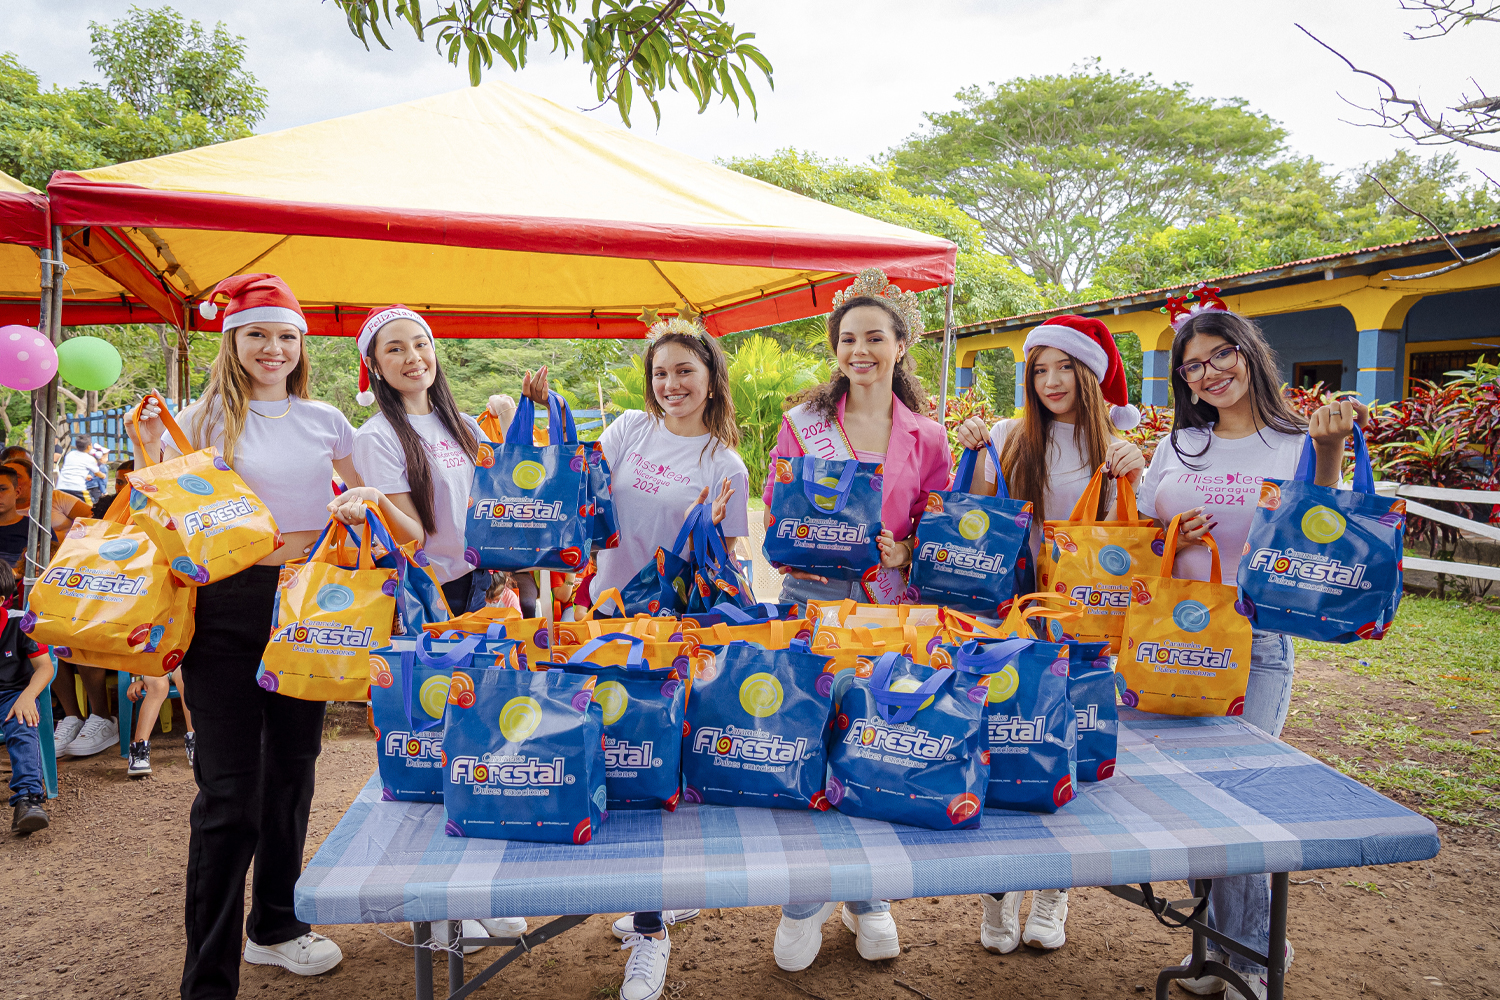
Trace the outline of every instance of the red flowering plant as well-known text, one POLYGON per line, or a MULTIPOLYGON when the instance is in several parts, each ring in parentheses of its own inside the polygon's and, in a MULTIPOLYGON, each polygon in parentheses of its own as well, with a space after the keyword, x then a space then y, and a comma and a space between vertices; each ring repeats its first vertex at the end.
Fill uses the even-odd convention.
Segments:
POLYGON ((1170 431, 1173 423, 1173 408, 1169 406, 1142 406, 1141 411, 1141 421, 1135 428, 1122 432, 1125 439, 1137 445, 1142 452, 1146 462, 1150 463, 1157 447, 1170 431))
MULTIPOLYGON (((963 450, 955 432, 959 426, 971 417, 980 417, 987 426, 992 426, 998 419, 991 407, 985 393, 981 392, 979 387, 974 386, 957 395, 949 397, 944 422, 955 469, 963 450)), ((931 405, 934 417, 938 402, 933 399, 931 405)))

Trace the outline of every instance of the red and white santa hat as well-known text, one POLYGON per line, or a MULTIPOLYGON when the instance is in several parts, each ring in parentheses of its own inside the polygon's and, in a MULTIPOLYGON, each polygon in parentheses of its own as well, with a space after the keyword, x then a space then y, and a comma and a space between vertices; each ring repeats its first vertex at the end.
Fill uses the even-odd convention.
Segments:
POLYGON ((296 298, 279 276, 263 273, 231 276, 219 282, 208 296, 199 303, 199 314, 209 321, 218 317, 220 303, 224 304, 223 331, 261 322, 275 322, 291 324, 304 334, 308 331, 307 323, 296 298))
POLYGON ((372 310, 367 317, 357 337, 360 368, 356 402, 361 406, 370 407, 376 402, 370 387, 370 377, 367 362, 367 350, 381 328, 393 320, 406 319, 415 322, 432 337, 431 328, 421 315, 400 303, 372 310))
POLYGON ((1028 333, 1024 345, 1024 352, 1028 357, 1034 347, 1053 347, 1066 353, 1085 365, 1097 376, 1104 399, 1111 404, 1110 416, 1112 424, 1120 430, 1128 430, 1138 425, 1141 417, 1139 410, 1129 402, 1127 385, 1122 362, 1112 334, 1104 323, 1098 320, 1075 315, 1065 315, 1051 318, 1028 333))

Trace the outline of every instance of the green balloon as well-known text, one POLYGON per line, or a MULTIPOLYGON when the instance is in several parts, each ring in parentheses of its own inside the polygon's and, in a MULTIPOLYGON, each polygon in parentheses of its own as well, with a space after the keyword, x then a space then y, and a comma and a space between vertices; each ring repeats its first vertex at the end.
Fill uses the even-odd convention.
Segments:
POLYGON ((110 387, 116 382, 122 372, 122 359, 116 348, 108 342, 97 337, 81 336, 70 339, 57 346, 58 372, 63 379, 77 388, 87 391, 101 391, 110 387))

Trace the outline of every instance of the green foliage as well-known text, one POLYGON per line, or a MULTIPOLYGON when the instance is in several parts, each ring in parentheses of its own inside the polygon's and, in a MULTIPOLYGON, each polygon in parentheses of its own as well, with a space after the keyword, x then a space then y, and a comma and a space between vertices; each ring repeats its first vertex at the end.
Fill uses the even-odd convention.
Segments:
POLYGON ((981 352, 976 359, 974 368, 976 375, 983 370, 991 387, 990 395, 991 405, 998 418, 1009 418, 1014 412, 1017 405, 1015 379, 1015 352, 1008 347, 995 350, 981 352))
POLYGON ((1141 391, 1143 372, 1143 354, 1139 337, 1133 333, 1124 333, 1113 336, 1120 355, 1128 389, 1129 402, 1139 405, 1141 401, 1141 391))
POLYGON ((82 170, 124 161, 154 157, 249 135, 265 111, 265 91, 256 86, 255 77, 242 67, 245 43, 219 23, 210 34, 196 20, 186 24, 171 8, 148 12, 133 8, 130 16, 111 27, 90 24, 96 65, 108 82, 106 88, 84 83, 72 88, 42 89, 37 75, 10 53, 0 54, 0 169, 40 189, 56 170, 82 170))
POLYGON ((1242 99, 1219 101, 1194 97, 1184 84, 1163 85, 1150 76, 1102 71, 1096 60, 1067 74, 1014 79, 985 90, 975 85, 956 94, 960 110, 925 115, 928 128, 888 154, 897 180, 915 192, 947 198, 980 222, 988 248, 1015 260, 1039 281, 1078 291, 1102 259, 1138 234, 1200 218, 1234 176, 1269 161, 1281 147, 1285 131, 1268 117, 1250 111, 1242 99))
POLYGON ((515 71, 527 66, 530 45, 545 36, 554 51, 568 57, 576 47, 590 71, 600 105, 613 102, 627 126, 635 93, 648 102, 660 124, 658 94, 667 89, 689 91, 703 112, 715 96, 739 108, 742 95, 755 112, 755 95, 748 72, 758 72, 774 87, 771 64, 752 42, 754 33, 740 32, 723 18, 726 0, 593 0, 588 18, 575 22, 578 0, 462 0, 446 3, 438 0, 424 13, 419 0, 333 0, 346 15, 350 31, 368 47, 370 38, 389 49, 380 27, 404 21, 421 40, 434 30, 436 49, 455 67, 465 60, 472 85, 477 85, 497 56, 515 71))
POLYGON ((758 495, 762 488, 770 449, 774 445, 783 417, 783 404, 787 397, 828 377, 827 364, 804 352, 784 350, 773 338, 754 336, 740 344, 729 359, 729 377, 741 440, 738 450, 748 469, 751 494, 758 495))
POLYGON ((637 355, 630 358, 628 366, 610 369, 608 373, 613 384, 609 392, 609 398, 612 408, 617 411, 638 410, 645 410, 645 380, 643 356, 637 355))

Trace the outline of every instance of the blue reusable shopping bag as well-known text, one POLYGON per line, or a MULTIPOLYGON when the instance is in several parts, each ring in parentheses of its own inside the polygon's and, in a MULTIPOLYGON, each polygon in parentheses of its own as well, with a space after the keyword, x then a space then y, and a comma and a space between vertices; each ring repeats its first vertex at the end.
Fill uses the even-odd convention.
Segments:
POLYGON ((682 731, 687 693, 686 677, 680 677, 674 668, 652 670, 643 660, 644 639, 614 633, 595 639, 576 650, 563 668, 568 672, 596 676, 593 698, 601 709, 604 729, 607 803, 609 809, 664 809, 674 812, 680 800, 682 731), (588 661, 589 653, 608 642, 623 642, 633 646, 625 666, 596 666, 588 661))
POLYGON ((803 458, 776 458, 769 473, 775 476, 768 525, 763 548, 767 561, 834 579, 859 580, 878 569, 881 557, 876 540, 883 527, 881 517, 883 466, 850 461, 828 461, 805 455, 803 458))
POLYGON ((540 671, 515 670, 499 665, 481 669, 478 655, 469 671, 454 670, 450 687, 443 751, 447 758, 443 796, 447 820, 444 831, 450 836, 581 844, 589 842, 607 814, 602 713, 593 700, 594 676, 570 674, 560 669, 540 671))
POLYGON ((370 696, 377 741, 377 761, 382 784, 383 801, 443 802, 443 723, 453 669, 468 667, 481 637, 469 636, 456 641, 435 640, 419 633, 419 637, 398 637, 387 647, 372 651, 370 696))
POLYGON ((867 679, 852 669, 841 670, 834 681, 839 698, 830 739, 827 802, 847 815, 943 830, 978 828, 981 823, 982 805, 989 779, 984 702, 955 689, 955 671, 916 665, 909 658, 894 652, 880 655, 867 679))
POLYGON ((1073 798, 1076 780, 1077 718, 1068 694, 1069 646, 1023 638, 995 640, 975 639, 951 649, 958 688, 973 699, 986 702, 990 773, 986 807, 1053 813, 1073 798))
POLYGON ((1092 782, 1105 780, 1114 773, 1117 754, 1118 730, 1117 692, 1124 682, 1112 667, 1107 643, 1064 643, 1069 654, 1068 696, 1074 710, 1077 723, 1076 773, 1079 781, 1092 782))
POLYGON ((965 449, 960 460, 951 491, 932 491, 917 530, 910 582, 921 591, 921 603, 942 605, 990 617, 1004 617, 1005 605, 1018 594, 1032 591, 1018 589, 1022 568, 1030 564, 1031 503, 1010 498, 997 452, 992 442, 987 449, 997 473, 997 492, 995 498, 970 493, 979 450, 965 449))
POLYGON ((701 519, 708 516, 708 505, 698 505, 690 510, 680 531, 670 548, 659 547, 655 555, 620 589, 626 617, 641 614, 672 617, 683 613, 688 609, 694 574, 693 553, 693 533, 701 519))
POLYGON ((724 646, 701 647, 712 656, 702 662, 688 705, 682 752, 685 800, 723 805, 828 810, 828 803, 823 791, 826 767, 825 734, 829 723, 831 675, 822 674, 828 658, 808 653, 768 649, 739 640, 724 646))
POLYGON ((704 613, 719 605, 728 604, 744 607, 754 605, 754 599, 750 581, 736 560, 728 554, 726 540, 721 525, 713 523, 711 508, 706 503, 693 531, 692 586, 689 593, 687 614, 704 613))
POLYGON ((571 413, 563 408, 561 399, 553 392, 549 406, 549 445, 533 445, 534 404, 528 396, 521 399, 502 445, 494 448, 492 458, 485 458, 483 447, 471 489, 466 534, 465 560, 479 569, 511 571, 538 568, 567 572, 580 570, 589 562, 595 525, 585 446, 579 444, 571 413))
POLYGON ((601 446, 597 441, 586 445, 586 457, 588 465, 588 483, 594 509, 592 540, 594 551, 618 547, 620 539, 618 521, 612 498, 612 474, 601 446))
POLYGON ((1314 485, 1315 449, 1309 436, 1293 480, 1264 480, 1238 571, 1238 600, 1236 607, 1256 628, 1311 640, 1340 643, 1382 638, 1394 619, 1401 596, 1406 501, 1376 495, 1367 447, 1359 427, 1353 429, 1355 456, 1352 491, 1314 485))

